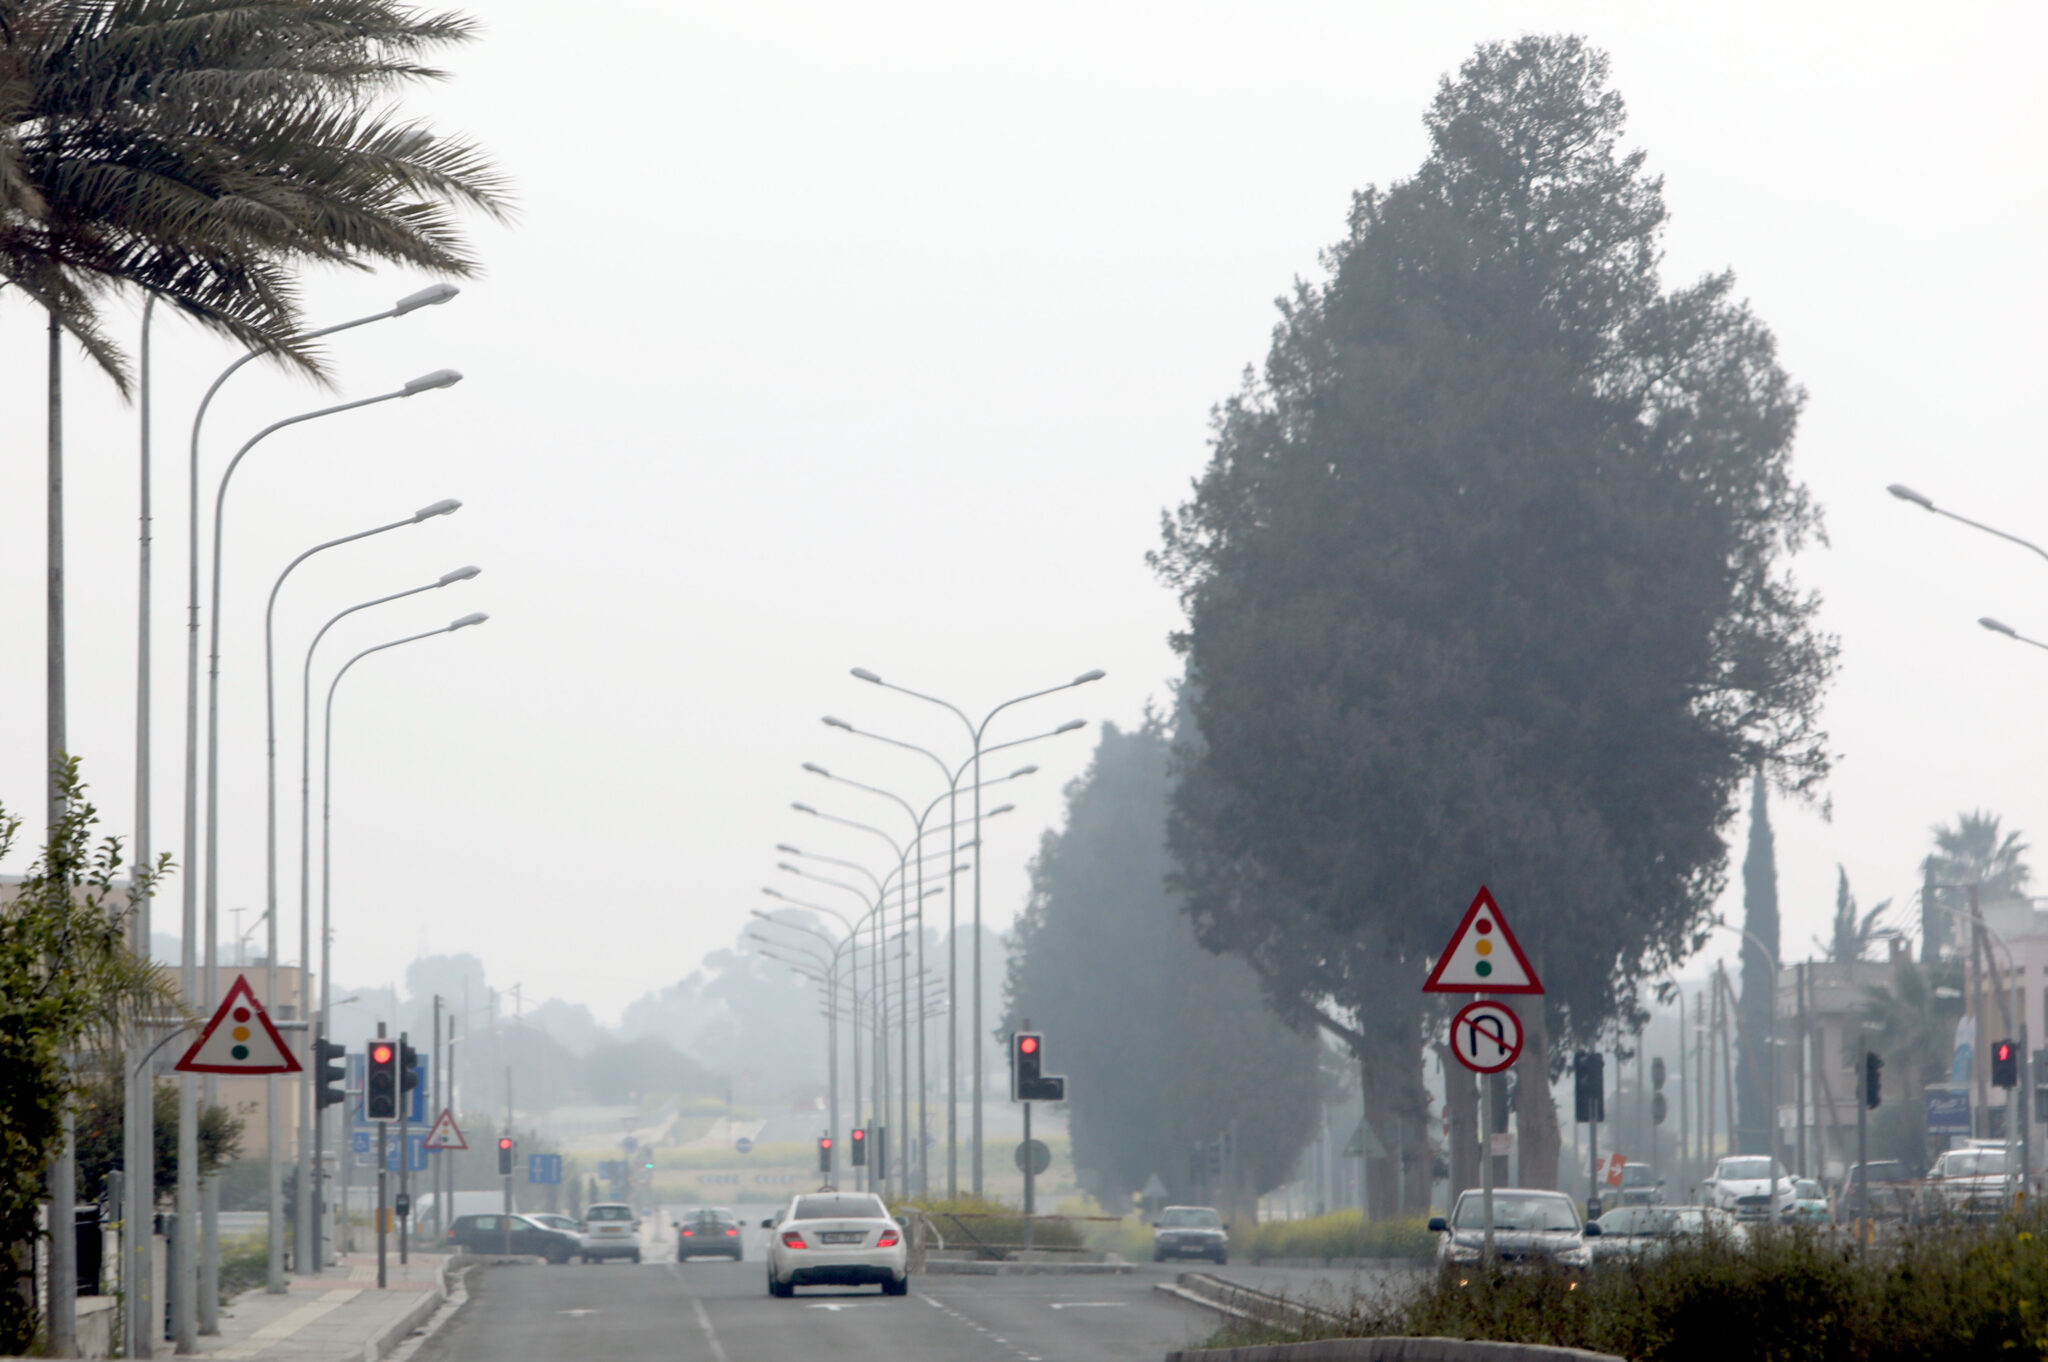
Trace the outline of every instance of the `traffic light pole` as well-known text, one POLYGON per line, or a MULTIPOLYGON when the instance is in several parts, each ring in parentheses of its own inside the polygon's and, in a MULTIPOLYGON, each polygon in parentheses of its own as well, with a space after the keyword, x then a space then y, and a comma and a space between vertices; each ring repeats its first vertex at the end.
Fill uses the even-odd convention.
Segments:
MULTIPOLYGON (((376 1185, 376 1227, 377 1285, 380 1290, 385 1288, 387 1283, 387 1199, 388 1123, 380 1119, 377 1124, 376 1185)), ((381 1021, 378 1025, 378 1039, 384 1038, 385 1026, 381 1021)), ((366 1084, 368 1080, 368 1064, 366 1064, 366 1084)))
POLYGON ((1858 1072, 1857 1115, 1857 1156, 1858 1162, 1856 1188, 1857 1241, 1859 1252, 1863 1250, 1867 1239, 1868 1213, 1867 1111, 1869 1106, 1869 1049, 1866 1038, 1860 1047, 1858 1072))
POLYGON ((399 1040, 400 1061, 398 1123, 399 1190, 397 1200, 397 1229, 399 1261, 402 1266, 408 1263, 408 1227, 410 1207, 409 1111, 415 1075, 407 1033, 402 1031, 399 1040))
POLYGON ((1021 1104, 1023 1115, 1024 1182, 1023 1203, 1023 1247, 1027 1252, 1033 1246, 1033 1217, 1035 1213, 1035 1170, 1034 1147, 1032 1143, 1032 1102, 1026 1101, 1021 1104))
POLYGON ((1496 1085, 1490 1074, 1480 1079, 1484 1103, 1483 1136, 1485 1143, 1482 1160, 1482 1203, 1484 1232, 1482 1250, 1482 1265, 1491 1270, 1495 1255, 1495 1166, 1492 1146, 1497 1117, 1496 1085))

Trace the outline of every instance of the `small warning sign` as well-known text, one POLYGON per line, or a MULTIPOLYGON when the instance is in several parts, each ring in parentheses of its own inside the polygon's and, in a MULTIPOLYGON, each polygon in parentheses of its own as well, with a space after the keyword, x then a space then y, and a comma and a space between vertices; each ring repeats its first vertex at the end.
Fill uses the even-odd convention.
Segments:
POLYGON ((1482 886, 1442 955, 1437 960, 1423 987, 1424 992, 1543 993, 1542 987, 1488 889, 1482 886))
POLYGON ((431 1150, 467 1150, 468 1146, 465 1138, 456 1123, 449 1109, 443 1108, 424 1141, 424 1148, 431 1150))
POLYGON ((202 1033, 174 1067, 181 1072, 254 1075, 300 1072, 301 1068, 243 975, 238 974, 202 1033))

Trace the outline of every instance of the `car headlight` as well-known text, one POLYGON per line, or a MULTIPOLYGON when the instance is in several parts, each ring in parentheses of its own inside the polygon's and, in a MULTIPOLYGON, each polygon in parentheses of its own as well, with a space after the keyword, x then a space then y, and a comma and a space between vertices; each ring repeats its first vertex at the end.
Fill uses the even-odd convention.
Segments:
POLYGON ((1588 1246, 1582 1244, 1562 1251, 1556 1256, 1559 1262, 1568 1266, 1589 1266, 1591 1261, 1591 1252, 1588 1246))

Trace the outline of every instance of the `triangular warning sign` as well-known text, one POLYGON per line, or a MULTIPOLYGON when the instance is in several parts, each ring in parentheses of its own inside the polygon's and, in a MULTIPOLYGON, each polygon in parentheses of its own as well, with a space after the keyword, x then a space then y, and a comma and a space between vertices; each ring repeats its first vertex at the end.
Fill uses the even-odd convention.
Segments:
POLYGON ((254 1075, 298 1072, 302 1069, 253 992, 245 976, 238 974, 210 1021, 174 1068, 183 1072, 254 1075))
POLYGON ((468 1150, 466 1140, 448 1109, 444 1107, 423 1142, 424 1148, 431 1150, 468 1150))
POLYGON ((1544 990, 1487 888, 1482 886, 1442 955, 1437 960, 1422 990, 1426 992, 1472 992, 1541 994, 1544 990))

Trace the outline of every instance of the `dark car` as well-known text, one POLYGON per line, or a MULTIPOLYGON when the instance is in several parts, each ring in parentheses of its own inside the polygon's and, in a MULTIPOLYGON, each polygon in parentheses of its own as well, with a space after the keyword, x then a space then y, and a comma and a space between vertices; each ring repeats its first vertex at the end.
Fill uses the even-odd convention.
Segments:
POLYGON ((1190 1256, 1206 1258, 1220 1265, 1228 1261, 1228 1235, 1216 1210, 1210 1207, 1168 1206, 1163 1209, 1154 1229, 1153 1240, 1153 1261, 1190 1256))
POLYGON ((554 1264, 564 1264, 581 1251, 581 1243, 577 1236, 547 1227, 523 1216, 493 1213, 459 1216, 450 1226, 446 1236, 447 1247, 474 1254, 504 1254, 541 1257, 554 1264))
POLYGON ((743 1260, 743 1236, 738 1218, 726 1213, 709 1209, 692 1212, 676 1223, 678 1262, 697 1256, 723 1256, 736 1262, 743 1260))

